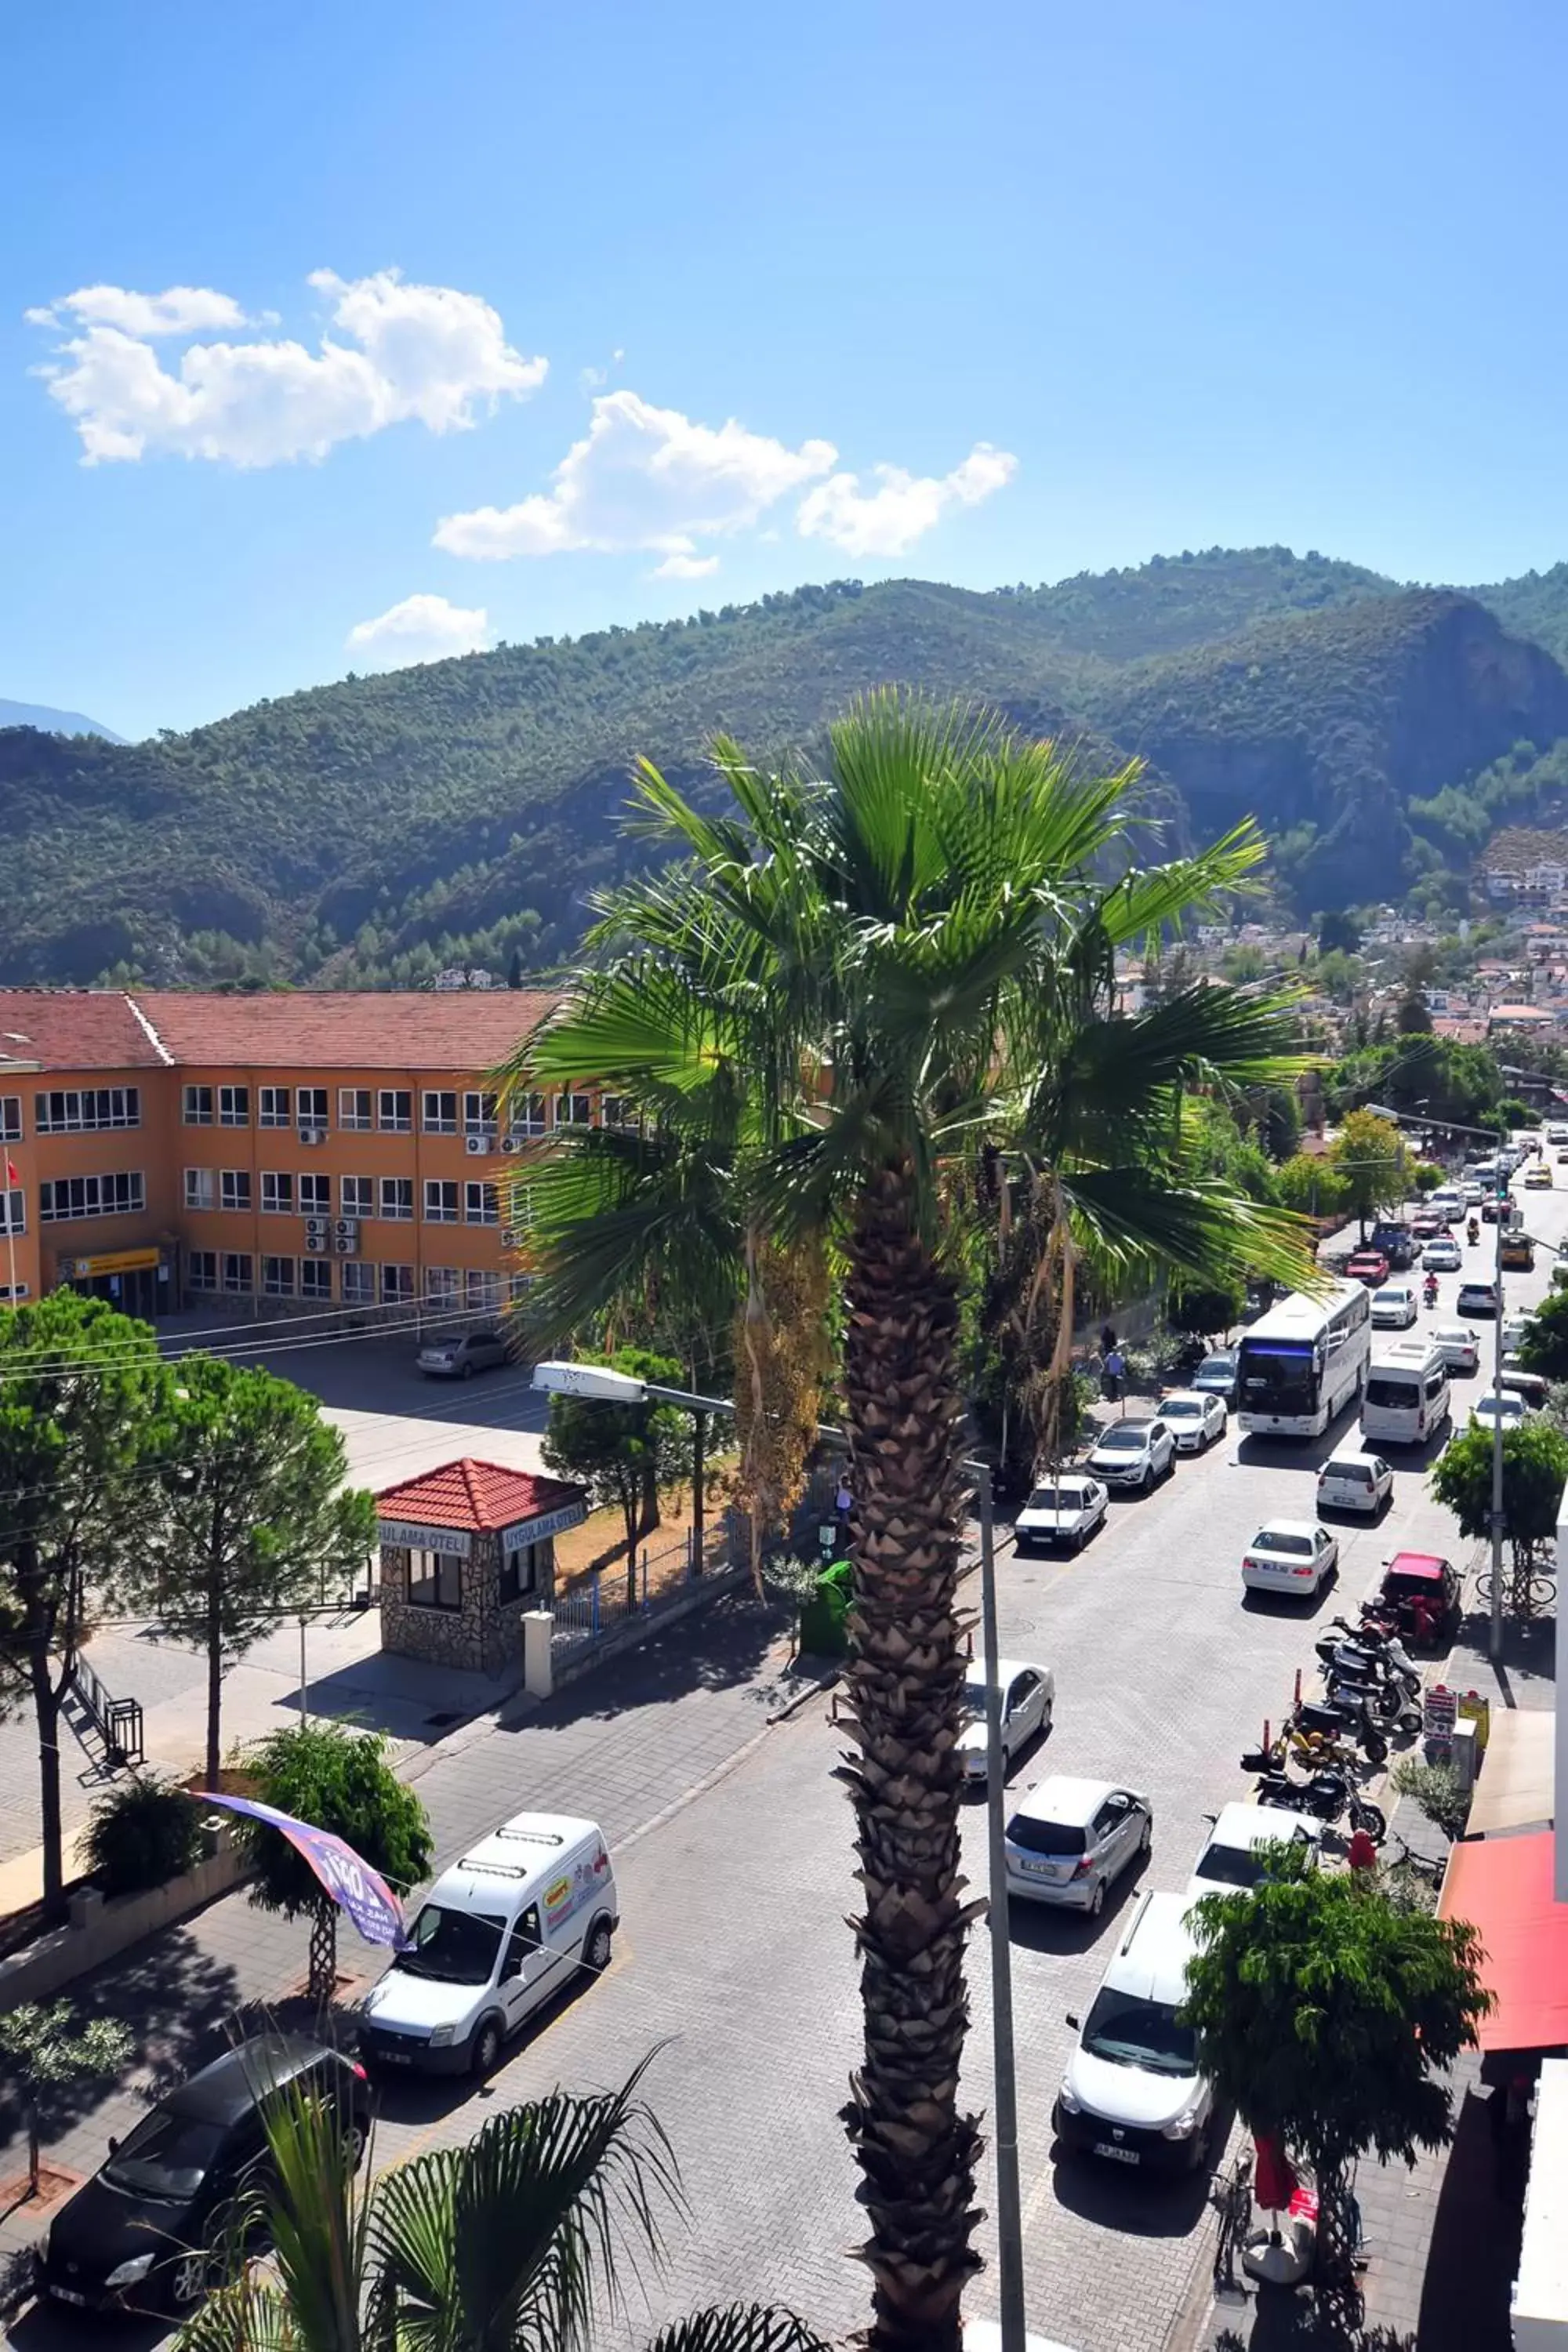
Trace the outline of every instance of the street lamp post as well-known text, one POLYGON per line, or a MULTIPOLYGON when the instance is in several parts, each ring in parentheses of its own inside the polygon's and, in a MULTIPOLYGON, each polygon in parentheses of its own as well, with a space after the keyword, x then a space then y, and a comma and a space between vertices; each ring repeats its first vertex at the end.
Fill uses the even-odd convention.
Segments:
MULTIPOLYGON (((989 1465, 973 1459, 963 1465, 975 1481, 981 1535, 982 1633, 986 1682, 987 1767, 986 1780, 987 1838, 991 1887, 988 1914, 993 2004, 993 2041, 995 2085, 998 2247, 1002 2352, 1026 2352, 1026 2329, 1011 1962, 1005 1843, 1005 1780, 994 1570, 993 1481, 989 1465)), ((543 1391, 623 1403, 659 1402, 683 1407, 697 1414, 734 1413, 733 1402, 660 1386, 609 1367, 548 1360, 534 1366, 532 1386, 543 1391)), ((819 1424, 819 1437, 845 1444, 844 1432, 819 1424)))

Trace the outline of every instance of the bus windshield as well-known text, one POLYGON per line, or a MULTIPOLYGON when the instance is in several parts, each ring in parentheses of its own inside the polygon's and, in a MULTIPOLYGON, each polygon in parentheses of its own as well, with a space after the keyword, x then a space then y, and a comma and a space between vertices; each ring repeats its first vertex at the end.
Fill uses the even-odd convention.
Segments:
POLYGON ((1239 1386, 1243 1408, 1253 1412, 1285 1415, 1310 1412, 1316 1410, 1318 1381, 1312 1349, 1297 1344, 1256 1343, 1244 1339, 1240 1352, 1239 1386))

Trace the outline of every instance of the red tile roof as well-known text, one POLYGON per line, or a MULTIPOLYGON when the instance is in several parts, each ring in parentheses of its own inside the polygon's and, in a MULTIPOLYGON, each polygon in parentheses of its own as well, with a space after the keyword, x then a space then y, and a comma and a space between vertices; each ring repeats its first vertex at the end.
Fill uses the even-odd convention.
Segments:
POLYGON ((500 1063, 561 1001, 554 991, 455 990, 439 992, 295 992, 241 994, 137 991, 134 1000, 174 1061, 182 1066, 302 1069, 347 1068, 483 1072, 500 1063))
POLYGON ((380 1517, 421 1525, 481 1531, 497 1530, 584 1500, 587 1490, 578 1485, 517 1471, 500 1465, 466 1457, 380 1492, 376 1497, 380 1517))
POLYGON ((125 995, 118 992, 0 990, 0 1064, 7 1059, 37 1062, 51 1072, 159 1066, 168 1061, 125 995))

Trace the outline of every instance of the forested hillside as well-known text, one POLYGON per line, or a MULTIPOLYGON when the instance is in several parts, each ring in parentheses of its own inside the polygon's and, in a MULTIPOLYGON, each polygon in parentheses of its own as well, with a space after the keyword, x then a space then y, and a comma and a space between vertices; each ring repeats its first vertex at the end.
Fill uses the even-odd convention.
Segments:
POLYGON ((1409 832, 1406 800, 1439 797, 1526 741, 1543 748, 1568 730, 1568 679, 1539 649, 1513 642, 1479 605, 1453 593, 1401 591, 1358 567, 1268 548, 1169 558, 1130 571, 984 594, 914 581, 811 588, 676 623, 508 648, 268 701, 193 733, 127 746, 16 730, 0 733, 0 807, 8 856, 0 977, 86 980, 112 971, 177 982, 234 976, 416 981, 458 956, 539 968, 572 952, 591 890, 637 852, 616 827, 631 758, 644 752, 690 783, 701 780, 703 743, 723 727, 766 754, 805 743, 852 694, 889 679, 988 699, 1033 730, 1066 735, 1091 760, 1148 759, 1150 803, 1176 838, 1252 812, 1279 839, 1283 881, 1311 906, 1402 888, 1438 851, 1409 832))

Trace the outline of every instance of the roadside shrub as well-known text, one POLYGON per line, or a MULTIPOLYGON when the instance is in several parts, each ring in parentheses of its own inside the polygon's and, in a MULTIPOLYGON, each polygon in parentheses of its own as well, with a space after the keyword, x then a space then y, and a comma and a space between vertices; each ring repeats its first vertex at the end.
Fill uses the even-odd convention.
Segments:
POLYGON ((1408 1796, 1421 1811, 1451 1841, 1463 1834, 1471 1800, 1450 1765, 1428 1764, 1413 1755, 1399 1759, 1390 1776, 1390 1784, 1400 1796, 1408 1796))
POLYGON ((153 1775, 138 1775, 101 1798, 92 1810, 86 1836, 86 1850, 92 1875, 108 1896, 143 1891, 164 1885, 194 1865, 201 1852, 200 1815, 196 1805, 184 1790, 153 1775))

